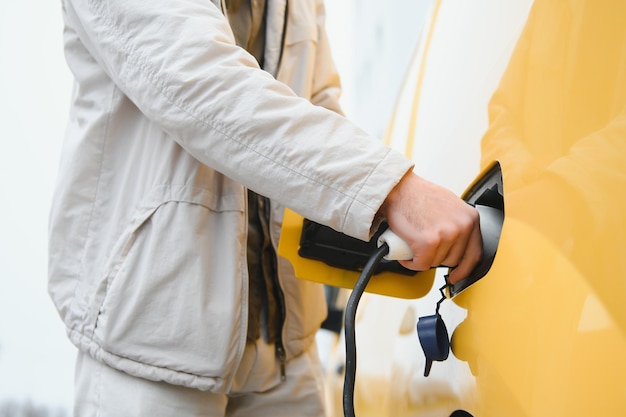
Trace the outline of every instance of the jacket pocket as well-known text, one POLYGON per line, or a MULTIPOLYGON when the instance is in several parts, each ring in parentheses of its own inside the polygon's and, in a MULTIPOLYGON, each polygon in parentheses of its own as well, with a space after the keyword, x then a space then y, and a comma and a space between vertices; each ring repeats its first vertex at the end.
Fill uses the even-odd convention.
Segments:
POLYGON ((192 201, 168 200, 158 205, 118 247, 107 278, 95 325, 94 340, 108 353, 150 366, 203 377, 224 378, 236 363, 245 342, 246 315, 242 298, 247 296, 247 280, 243 270, 243 207, 220 204, 216 207, 192 201))

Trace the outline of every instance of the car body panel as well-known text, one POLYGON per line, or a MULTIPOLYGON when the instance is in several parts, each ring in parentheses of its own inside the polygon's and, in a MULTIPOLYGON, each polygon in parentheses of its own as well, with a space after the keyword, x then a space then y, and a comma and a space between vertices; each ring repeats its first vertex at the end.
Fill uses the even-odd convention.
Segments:
MULTIPOLYGON (((436 0, 406 77, 386 138, 389 145, 408 154, 416 163, 416 172, 461 194, 480 172, 495 161, 501 163, 505 216, 496 256, 489 272, 462 292, 442 302, 440 311, 451 337, 452 355, 445 361, 433 363, 430 376, 424 377, 425 360, 414 327, 420 317, 434 314, 446 271, 439 269, 427 295, 410 300, 365 294, 357 318, 357 345, 359 360, 354 400, 357 416, 449 416, 459 409, 480 417, 590 416, 626 416, 626 100, 626 3, 619 0, 508 1, 492 0, 436 0)), ((328 378, 335 415, 341 415, 341 372, 330 371, 328 378)), ((339 369, 343 359, 340 351, 329 369, 339 369)))

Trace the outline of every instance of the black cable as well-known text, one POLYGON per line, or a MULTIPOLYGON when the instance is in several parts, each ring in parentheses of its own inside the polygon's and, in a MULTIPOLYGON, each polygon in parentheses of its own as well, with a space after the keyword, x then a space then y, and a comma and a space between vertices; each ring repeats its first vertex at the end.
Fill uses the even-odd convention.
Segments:
POLYGON ((389 246, 384 242, 372 255, 365 265, 357 281, 346 305, 344 324, 346 355, 346 361, 343 392, 343 408, 345 417, 355 417, 354 408, 354 391, 356 371, 356 345, 355 326, 356 310, 360 299, 366 287, 376 268, 383 258, 389 251, 389 246))

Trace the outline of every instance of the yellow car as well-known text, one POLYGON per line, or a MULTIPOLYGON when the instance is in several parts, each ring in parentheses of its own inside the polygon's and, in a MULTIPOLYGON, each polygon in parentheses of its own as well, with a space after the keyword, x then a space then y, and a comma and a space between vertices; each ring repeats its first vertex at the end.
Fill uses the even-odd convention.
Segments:
MULTIPOLYGON (((416 172, 463 195, 476 175, 498 165, 504 204, 504 220, 493 264, 485 275, 465 288, 447 292, 447 298, 438 305, 445 270, 406 279, 393 274, 388 282, 380 276, 371 290, 386 296, 366 294, 357 314, 357 345, 359 360, 355 391, 355 410, 357 416, 468 416, 483 417, 626 416, 626 4, 623 0, 449 1, 434 1, 429 21, 408 71, 386 139, 391 146, 402 150, 416 162, 416 172), (433 362, 428 376, 424 376, 428 364, 417 338, 415 327, 419 319, 439 311, 451 339, 451 353, 446 360, 433 362)), ((341 415, 341 367, 332 365, 329 369, 330 396, 337 416, 341 415)), ((350 288, 353 276, 338 285, 350 288)), ((335 359, 337 365, 344 360, 340 351, 335 359)))

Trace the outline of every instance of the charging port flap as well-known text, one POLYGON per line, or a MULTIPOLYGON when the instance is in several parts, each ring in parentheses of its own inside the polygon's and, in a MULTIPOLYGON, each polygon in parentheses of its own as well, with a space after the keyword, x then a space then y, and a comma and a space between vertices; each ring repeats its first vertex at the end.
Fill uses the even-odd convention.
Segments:
POLYGON ((504 220, 504 206, 502 172, 499 162, 495 161, 475 181, 462 196, 465 201, 475 207, 479 213, 481 232, 483 243, 483 256, 481 261, 468 277, 452 285, 449 290, 451 298, 455 296, 487 274, 495 258, 504 220))

